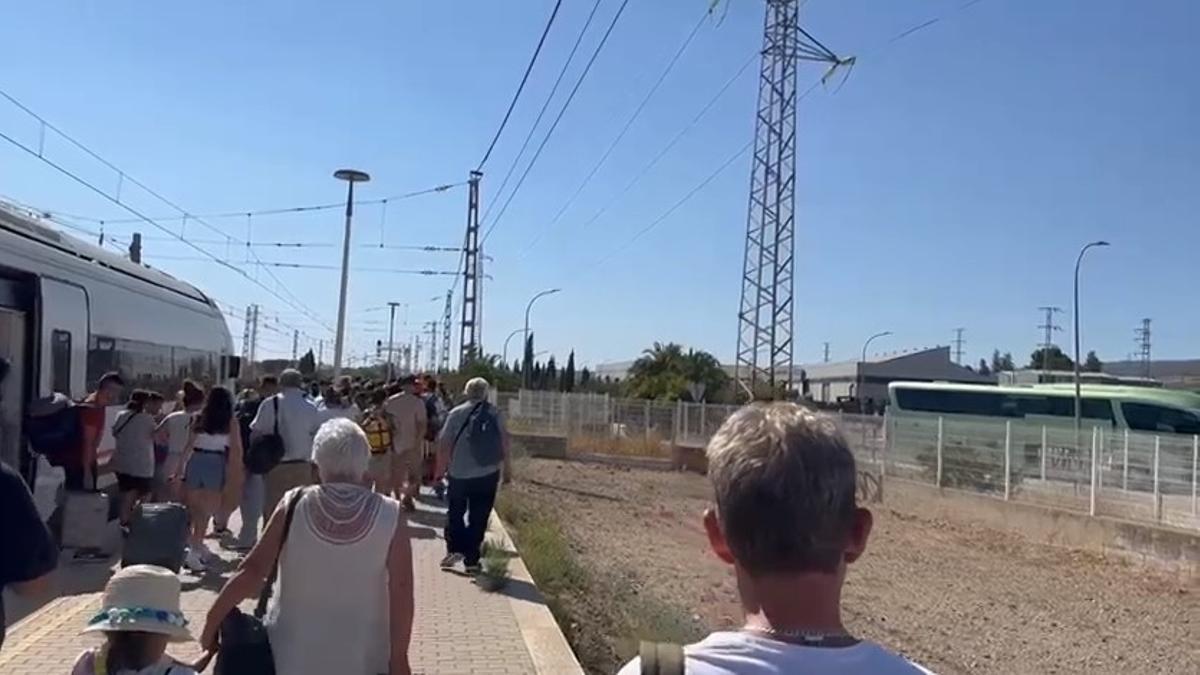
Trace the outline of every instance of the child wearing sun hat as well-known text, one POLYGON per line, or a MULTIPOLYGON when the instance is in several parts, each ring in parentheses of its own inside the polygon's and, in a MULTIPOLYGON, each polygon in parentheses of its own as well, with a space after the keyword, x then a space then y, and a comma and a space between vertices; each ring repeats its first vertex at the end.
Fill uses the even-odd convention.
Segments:
POLYGON ((192 639, 187 620, 180 609, 181 586, 176 574, 164 568, 151 565, 132 565, 121 569, 110 578, 103 593, 102 609, 90 619, 82 632, 104 634, 105 644, 81 653, 70 675, 197 675, 191 665, 179 662, 165 653, 168 642, 184 642, 192 639))

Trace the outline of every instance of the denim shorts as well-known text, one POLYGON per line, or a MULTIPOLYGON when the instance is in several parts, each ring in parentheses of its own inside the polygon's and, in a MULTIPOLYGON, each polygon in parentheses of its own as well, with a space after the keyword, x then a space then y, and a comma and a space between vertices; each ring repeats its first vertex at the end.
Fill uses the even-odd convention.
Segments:
POLYGON ((184 484, 190 489, 220 491, 224 489, 226 470, 226 455, 222 452, 195 450, 192 455, 186 468, 184 484))

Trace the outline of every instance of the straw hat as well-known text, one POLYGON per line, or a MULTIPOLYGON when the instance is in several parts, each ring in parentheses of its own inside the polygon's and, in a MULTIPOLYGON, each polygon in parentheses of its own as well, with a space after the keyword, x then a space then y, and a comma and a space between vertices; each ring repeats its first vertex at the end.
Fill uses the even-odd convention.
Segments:
POLYGON ((151 565, 131 565, 116 572, 107 583, 103 594, 101 611, 91 618, 82 632, 137 631, 167 635, 174 641, 187 641, 192 639, 187 621, 180 608, 181 585, 176 574, 162 567, 151 565))

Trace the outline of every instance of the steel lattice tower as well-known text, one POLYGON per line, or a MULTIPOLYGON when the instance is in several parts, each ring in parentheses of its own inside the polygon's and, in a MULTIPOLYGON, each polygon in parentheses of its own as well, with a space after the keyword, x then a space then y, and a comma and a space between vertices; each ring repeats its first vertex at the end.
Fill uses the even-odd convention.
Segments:
POLYGON ((764 31, 744 259, 736 365, 737 381, 751 398, 765 393, 773 398, 786 393, 792 384, 794 311, 794 208, 796 141, 797 67, 800 60, 830 64, 826 79, 840 66, 853 66, 854 58, 841 59, 799 26, 799 0, 766 0, 764 31))
POLYGON ((795 134, 796 83, 799 0, 767 0, 751 179, 739 320, 739 331, 736 368, 738 382, 752 398, 764 383, 774 394, 779 385, 790 387, 793 349, 795 134))
POLYGON ((451 331, 452 323, 452 291, 447 291, 442 321, 443 327, 439 371, 444 373, 450 370, 451 331))
POLYGON ((481 316, 479 235, 479 183, 483 173, 476 171, 471 171, 469 179, 469 187, 467 225, 464 246, 462 313, 460 348, 460 366, 481 353, 481 316))

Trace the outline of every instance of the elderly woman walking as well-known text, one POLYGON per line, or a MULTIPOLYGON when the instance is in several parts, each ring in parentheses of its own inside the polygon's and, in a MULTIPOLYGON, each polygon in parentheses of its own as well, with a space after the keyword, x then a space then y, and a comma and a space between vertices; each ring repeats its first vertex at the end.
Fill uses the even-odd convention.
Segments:
POLYGON ((407 652, 411 636, 414 608, 411 542, 397 502, 370 490, 367 480, 369 453, 367 438, 359 426, 348 419, 336 418, 321 425, 313 444, 313 455, 322 484, 291 489, 281 500, 258 543, 223 588, 209 611, 201 640, 205 648, 216 649, 220 625, 237 603, 258 593, 278 562, 278 573, 265 619, 277 673, 292 675, 339 673, 347 675, 410 674, 407 652), (288 508, 294 513, 288 533, 284 531, 288 508))

